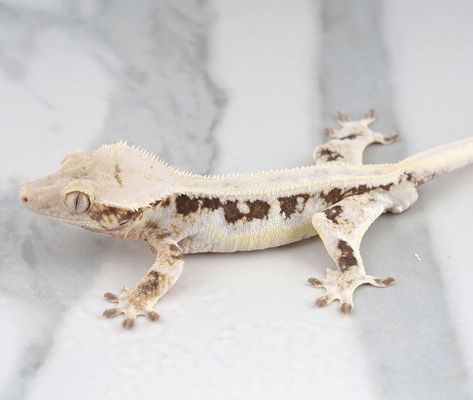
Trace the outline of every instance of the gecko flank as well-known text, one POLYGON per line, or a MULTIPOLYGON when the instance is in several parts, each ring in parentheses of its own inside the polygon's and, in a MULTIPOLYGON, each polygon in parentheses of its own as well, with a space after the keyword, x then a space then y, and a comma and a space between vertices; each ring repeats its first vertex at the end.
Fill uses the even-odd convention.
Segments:
POLYGON ((352 121, 344 114, 338 114, 339 128, 325 130, 332 140, 314 149, 314 165, 302 167, 228 176, 203 176, 177 170, 141 149, 121 143, 103 146, 92 152, 79 151, 65 155, 58 172, 25 184, 21 188, 20 199, 27 208, 44 215, 96 232, 119 237, 146 241, 155 256, 154 264, 133 290, 124 289, 118 294, 106 293, 104 298, 116 306, 103 312, 106 318, 124 314, 123 326, 131 329, 137 316, 145 316, 155 322, 159 317, 153 306, 179 279, 184 267, 183 256, 188 253, 249 251, 279 246, 318 235, 338 268, 328 269, 326 279, 310 278, 308 283, 327 290, 314 304, 322 307, 338 299, 342 313, 349 313, 354 309, 353 294, 357 287, 364 284, 385 288, 395 280, 391 277, 377 278, 366 273, 360 253, 361 239, 369 227, 382 213, 401 213, 417 201, 417 188, 427 181, 473 162, 473 137, 431 149, 392 164, 362 164, 363 150, 372 143, 391 144, 397 135, 385 136, 369 128, 374 119, 374 112, 370 111, 360 120, 352 121))

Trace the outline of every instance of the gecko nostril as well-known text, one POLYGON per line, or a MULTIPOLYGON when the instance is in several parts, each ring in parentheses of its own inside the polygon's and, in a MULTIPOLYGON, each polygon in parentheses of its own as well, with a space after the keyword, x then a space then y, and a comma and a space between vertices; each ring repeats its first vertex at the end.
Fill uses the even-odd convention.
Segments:
POLYGON ((28 202, 28 198, 26 196, 22 196, 21 199, 23 203, 27 203, 28 202))

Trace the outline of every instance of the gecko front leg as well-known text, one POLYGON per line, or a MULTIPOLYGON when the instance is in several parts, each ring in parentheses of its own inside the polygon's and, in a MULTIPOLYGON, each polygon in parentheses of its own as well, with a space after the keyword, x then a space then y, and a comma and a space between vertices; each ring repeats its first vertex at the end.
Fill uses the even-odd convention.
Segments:
POLYGON ((130 290, 124 288, 120 294, 116 295, 108 292, 104 294, 105 299, 113 303, 117 303, 116 307, 104 311, 103 316, 109 319, 124 313, 123 327, 129 329, 133 327, 135 320, 137 316, 146 316, 149 320, 155 321, 159 319, 159 314, 153 310, 155 304, 175 283, 181 275, 184 265, 182 253, 178 245, 174 241, 165 239, 152 244, 153 251, 156 255, 156 259, 152 266, 141 281, 134 289, 130 290))

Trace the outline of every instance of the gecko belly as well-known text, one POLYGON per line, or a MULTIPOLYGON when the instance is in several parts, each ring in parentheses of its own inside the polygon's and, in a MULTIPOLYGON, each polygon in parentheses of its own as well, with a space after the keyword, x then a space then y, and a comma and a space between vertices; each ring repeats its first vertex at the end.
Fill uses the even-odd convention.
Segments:
POLYGON ((297 224, 289 224, 283 227, 271 224, 267 224, 259 229, 244 229, 247 227, 233 227, 223 230, 219 227, 209 229, 204 233, 193 239, 192 244, 188 249, 188 253, 207 252, 229 252, 257 250, 281 246, 302 240, 316 235, 317 234, 310 220, 310 218, 297 224))

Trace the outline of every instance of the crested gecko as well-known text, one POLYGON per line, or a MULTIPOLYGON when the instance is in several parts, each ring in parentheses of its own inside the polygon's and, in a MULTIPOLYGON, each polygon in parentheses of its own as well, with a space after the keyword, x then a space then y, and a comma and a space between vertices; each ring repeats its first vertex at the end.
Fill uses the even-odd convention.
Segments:
POLYGON ((19 199, 30 210, 92 231, 117 237, 145 240, 155 255, 155 261, 143 278, 131 291, 125 288, 118 294, 105 293, 105 299, 117 305, 103 313, 104 317, 114 317, 124 313, 123 328, 132 328, 137 316, 145 316, 154 321, 160 319, 154 305, 178 280, 184 268, 183 255, 190 253, 247 251, 275 247, 318 235, 338 269, 327 269, 325 279, 309 278, 308 283, 327 292, 315 301, 316 306, 324 306, 338 299, 342 313, 349 313, 354 309, 353 294, 357 287, 364 284, 385 288, 395 280, 391 277, 378 278, 366 273, 360 252, 361 239, 370 225, 385 212, 402 213, 418 199, 417 187, 434 178, 473 162, 473 137, 430 149, 392 164, 362 164, 363 151, 370 143, 388 144, 393 142, 397 135, 386 136, 369 128, 376 117, 371 109, 361 120, 352 121, 344 113, 337 113, 338 129, 329 128, 325 131, 332 140, 315 148, 313 155, 315 163, 308 166, 234 175, 210 176, 189 173, 174 168, 146 151, 123 142, 103 146, 92 152, 77 151, 67 154, 62 161, 58 172, 22 185, 19 199))

